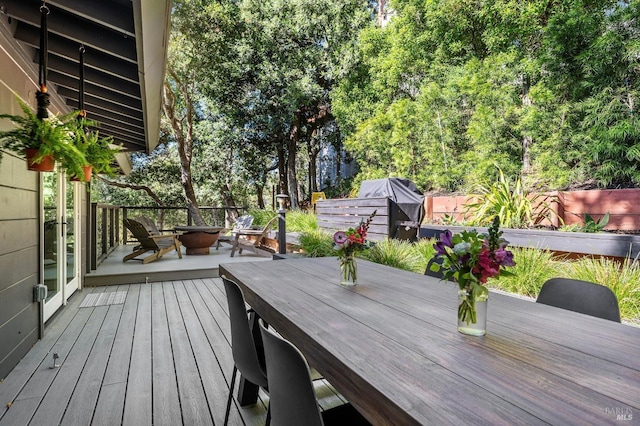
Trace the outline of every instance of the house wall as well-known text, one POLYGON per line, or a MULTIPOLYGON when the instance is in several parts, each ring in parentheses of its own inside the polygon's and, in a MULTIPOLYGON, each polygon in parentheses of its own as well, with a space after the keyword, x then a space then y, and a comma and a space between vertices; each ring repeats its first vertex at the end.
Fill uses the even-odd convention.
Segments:
MULTIPOLYGON (((33 302, 33 287, 41 281, 40 249, 41 245, 40 173, 28 171, 24 160, 11 152, 4 152, 0 165, 0 380, 6 376, 39 338, 40 321, 39 306, 33 302)), ((19 106, 15 99, 16 94, 34 107, 37 76, 37 66, 32 62, 33 52, 23 50, 15 42, 12 36, 12 24, 0 13, 0 113, 21 114, 19 106)), ((51 111, 56 112, 64 108, 60 99, 52 97, 51 111)), ((6 120, 0 120, 0 130, 11 128, 11 124, 6 120)))

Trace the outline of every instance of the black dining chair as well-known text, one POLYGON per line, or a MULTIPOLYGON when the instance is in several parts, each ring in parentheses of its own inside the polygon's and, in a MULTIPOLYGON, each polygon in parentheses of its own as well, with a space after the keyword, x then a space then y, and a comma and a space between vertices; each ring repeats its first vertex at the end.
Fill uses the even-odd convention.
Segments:
POLYGON ((347 425, 354 426, 371 424, 349 403, 326 410, 321 411, 318 404, 311 378, 309 366, 301 352, 293 345, 265 327, 261 318, 259 322, 264 345, 265 357, 268 374, 270 402, 269 404, 274 424, 280 426, 296 426, 300 425, 311 426, 336 425, 347 425))
MULTIPOLYGON (((244 298, 240 287, 234 282, 222 276, 228 304, 231 329, 232 351, 234 363, 224 422, 225 426, 228 422, 237 372, 240 371, 244 378, 268 391, 268 385, 264 357, 261 342, 257 345, 252 334, 244 298)), ((267 412, 266 425, 270 425, 270 403, 267 412)))
POLYGON ((617 322, 621 322, 619 307, 617 298, 611 289, 605 286, 586 281, 564 278, 554 278, 545 282, 542 287, 537 298, 536 302, 597 317, 617 322))

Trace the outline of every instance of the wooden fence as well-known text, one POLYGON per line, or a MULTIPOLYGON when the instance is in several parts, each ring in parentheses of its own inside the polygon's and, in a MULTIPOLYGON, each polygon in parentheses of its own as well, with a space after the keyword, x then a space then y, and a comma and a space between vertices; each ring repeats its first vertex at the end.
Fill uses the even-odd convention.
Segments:
MULTIPOLYGON (((610 230, 640 230, 640 189, 615 189, 611 190, 559 191, 548 193, 548 203, 553 210, 552 219, 548 225, 556 226, 577 224, 582 226, 586 213, 597 220, 609 212, 610 220, 605 229, 610 230)), ((472 200, 467 196, 446 196, 436 197, 426 196, 425 201, 425 223, 436 223, 440 221, 447 215, 459 221, 464 221, 464 204, 472 200)))
POLYGON ((390 203, 388 198, 382 197, 383 198, 351 199, 336 199, 320 200, 316 205, 316 212, 317 222, 319 227, 330 231, 343 230, 357 226, 361 220, 365 220, 376 210, 376 215, 369 227, 368 238, 372 240, 381 240, 390 235, 390 203))

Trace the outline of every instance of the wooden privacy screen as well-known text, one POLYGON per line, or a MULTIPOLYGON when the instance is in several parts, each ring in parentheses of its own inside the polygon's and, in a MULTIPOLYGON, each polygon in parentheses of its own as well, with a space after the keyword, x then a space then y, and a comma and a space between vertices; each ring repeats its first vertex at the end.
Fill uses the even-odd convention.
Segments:
POLYGON ((358 226, 361 220, 365 220, 376 210, 377 212, 369 228, 368 235, 368 239, 373 240, 381 240, 390 235, 390 199, 386 197, 380 198, 370 198, 362 199, 358 198, 340 199, 319 200, 316 205, 316 214, 318 226, 322 229, 329 231, 345 230, 349 228, 358 226))

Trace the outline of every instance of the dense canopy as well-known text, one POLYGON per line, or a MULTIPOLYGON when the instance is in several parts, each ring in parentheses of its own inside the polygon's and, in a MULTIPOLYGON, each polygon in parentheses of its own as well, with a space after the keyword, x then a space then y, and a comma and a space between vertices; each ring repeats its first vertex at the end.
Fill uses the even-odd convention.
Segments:
POLYGON ((565 1, 533 0, 396 0, 384 5, 363 0, 175 0, 165 93, 163 147, 149 159, 140 160, 130 181, 163 180, 156 192, 173 204, 177 191, 186 194, 190 205, 265 204, 265 190, 289 193, 293 207, 310 198, 311 191, 324 190, 332 195, 345 190, 342 164, 354 157, 359 169, 354 184, 366 178, 409 177, 424 191, 462 191, 495 179, 499 170, 533 188, 556 189, 580 185, 610 187, 640 184, 640 128, 636 108, 640 87, 640 0, 569 0, 565 1), (320 169, 329 181, 320 181, 320 169))

